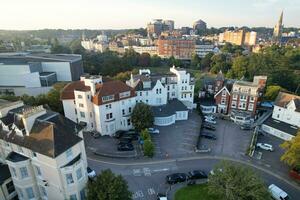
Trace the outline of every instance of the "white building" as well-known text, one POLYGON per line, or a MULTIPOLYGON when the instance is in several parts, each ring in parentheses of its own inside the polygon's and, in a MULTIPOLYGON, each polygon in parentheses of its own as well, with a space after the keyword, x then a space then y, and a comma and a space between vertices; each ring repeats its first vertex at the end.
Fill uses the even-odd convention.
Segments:
POLYGON ((86 193, 85 189, 88 178, 87 173, 87 162, 82 132, 80 127, 70 120, 57 113, 46 110, 41 106, 36 107, 24 106, 10 110, 4 117, 0 118, 0 157, 2 161, 8 164, 13 183, 20 200, 45 199, 65 200, 66 199, 85 199, 86 193))
POLYGON ((262 125, 262 130, 270 134, 280 138, 284 140, 291 140, 297 133, 300 127, 300 96, 298 96, 291 94, 283 92, 280 92, 277 97, 275 101, 272 117, 269 117, 262 125))
POLYGON ((107 36, 105 35, 98 35, 96 38, 92 39, 86 39, 84 36, 81 42, 81 46, 85 49, 89 51, 103 52, 107 50, 109 46, 109 41, 107 36))
POLYGON ((75 122, 85 124, 88 130, 95 130, 104 135, 112 135, 119 130, 127 130, 132 128, 132 125, 130 115, 136 103, 135 98, 135 93, 133 89, 120 81, 109 80, 101 76, 85 76, 87 77, 82 77, 80 81, 70 83, 62 90, 61 99, 63 103, 65 116, 75 122))
POLYGON ((186 70, 178 68, 174 67, 170 68, 170 74, 151 74, 150 70, 146 69, 140 70, 138 75, 132 76, 131 75, 131 79, 126 82, 127 84, 135 89, 136 93, 136 103, 141 103, 142 102, 151 106, 153 110, 155 119, 154 120, 154 125, 164 126, 172 124, 177 120, 184 120, 188 119, 188 109, 191 109, 195 107, 195 105, 193 101, 194 97, 194 80, 186 70))
POLYGON ((83 73, 82 59, 81 55, 69 54, 41 54, 19 53, 2 53, 0 56, 0 93, 13 93, 17 96, 20 96, 24 94, 27 94, 31 96, 35 96, 39 94, 46 93, 51 89, 53 84, 59 81, 71 81, 78 80, 83 73))
POLYGON ((200 58, 204 58, 208 53, 212 53, 216 54, 220 53, 220 49, 214 45, 209 45, 204 44, 200 45, 195 45, 195 52, 200 58))
POLYGON ((11 175, 9 170, 8 165, 0 163, 0 199, 3 200, 16 200, 17 198, 17 194, 12 180, 11 175))
POLYGON ((126 46, 124 47, 125 51, 127 49, 133 48, 134 51, 140 54, 144 53, 148 53, 151 55, 149 56, 158 55, 158 47, 156 46, 126 46))

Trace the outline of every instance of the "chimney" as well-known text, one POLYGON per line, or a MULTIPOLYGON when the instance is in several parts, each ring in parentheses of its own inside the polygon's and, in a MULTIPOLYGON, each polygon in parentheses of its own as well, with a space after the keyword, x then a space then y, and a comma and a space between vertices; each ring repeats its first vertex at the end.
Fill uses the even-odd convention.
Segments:
POLYGON ((37 118, 45 114, 46 114, 46 110, 44 109, 42 105, 38 106, 25 109, 24 110, 22 115, 22 119, 25 129, 27 137, 28 136, 29 136, 31 130, 36 118, 37 118))

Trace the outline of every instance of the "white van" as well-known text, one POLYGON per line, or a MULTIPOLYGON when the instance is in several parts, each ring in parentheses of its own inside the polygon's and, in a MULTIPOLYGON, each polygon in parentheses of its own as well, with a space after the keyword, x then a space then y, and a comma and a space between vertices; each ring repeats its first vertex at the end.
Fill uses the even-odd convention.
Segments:
POLYGON ((271 194, 273 198, 273 199, 278 200, 290 200, 289 196, 288 195, 288 194, 278 187, 276 185, 272 184, 268 187, 268 189, 271 194))

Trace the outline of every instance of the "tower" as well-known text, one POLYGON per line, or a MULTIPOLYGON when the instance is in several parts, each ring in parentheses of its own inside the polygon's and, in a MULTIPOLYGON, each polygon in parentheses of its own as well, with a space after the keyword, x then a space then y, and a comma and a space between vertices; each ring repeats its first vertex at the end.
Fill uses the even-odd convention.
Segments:
POLYGON ((274 42, 279 42, 282 36, 283 26, 283 11, 282 11, 278 22, 277 23, 274 28, 273 37, 274 42))

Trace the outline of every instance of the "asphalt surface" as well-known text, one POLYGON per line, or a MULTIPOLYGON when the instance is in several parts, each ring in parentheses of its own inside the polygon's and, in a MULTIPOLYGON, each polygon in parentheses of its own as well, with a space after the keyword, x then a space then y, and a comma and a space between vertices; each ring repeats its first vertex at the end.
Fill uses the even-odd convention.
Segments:
MULTIPOLYGON (((182 159, 180 160, 160 161, 149 163, 140 163, 135 164, 131 163, 118 164, 108 163, 104 163, 100 161, 88 159, 89 166, 92 167, 98 174, 102 170, 110 168, 114 173, 121 174, 127 181, 130 189, 133 193, 133 199, 142 200, 156 200, 156 194, 160 192, 167 192, 168 196, 170 199, 174 194, 176 186, 172 186, 172 188, 165 184, 165 176, 172 173, 179 172, 186 172, 197 169, 203 170, 208 173, 220 160, 216 159, 198 158, 199 159, 187 160, 182 159)), ((281 188, 289 194, 292 199, 297 199, 300 195, 300 187, 283 179, 276 175, 270 170, 264 170, 260 168, 254 168, 256 172, 262 177, 265 182, 267 186, 271 184, 275 184, 281 188)))

